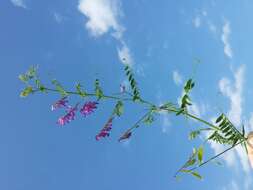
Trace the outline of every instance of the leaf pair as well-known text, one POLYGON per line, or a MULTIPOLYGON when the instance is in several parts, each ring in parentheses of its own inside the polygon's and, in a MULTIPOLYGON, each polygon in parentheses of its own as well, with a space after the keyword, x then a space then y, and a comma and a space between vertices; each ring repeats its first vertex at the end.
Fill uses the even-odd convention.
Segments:
POLYGON ((65 97, 69 95, 64 89, 60 83, 55 79, 53 81, 52 79, 52 84, 55 86, 56 90, 60 93, 62 97, 65 97))
POLYGON ((185 111, 187 110, 187 106, 191 106, 192 105, 191 100, 189 96, 190 91, 192 90, 195 85, 195 84, 192 79, 189 79, 186 83, 184 87, 184 94, 182 98, 181 97, 181 102, 180 109, 177 113, 176 115, 180 115, 181 114, 185 111))
POLYGON ((187 173, 188 173, 199 179, 202 179, 202 176, 196 172, 191 169, 187 169, 194 166, 195 164, 195 168, 196 167, 202 164, 203 162, 203 157, 204 151, 203 146, 201 146, 197 149, 194 148, 192 154, 188 160, 184 165, 180 171, 180 172, 187 173))
POLYGON ((225 115, 226 114, 221 114, 216 120, 216 124, 218 124, 218 130, 215 130, 214 133, 211 134, 208 139, 211 140, 212 140, 220 144, 223 144, 234 145, 241 141, 242 141, 245 139, 244 134, 237 130, 237 129, 225 115))
POLYGON ((139 90, 137 86, 137 82, 135 81, 134 76, 130 67, 128 65, 126 66, 125 67, 126 76, 128 77, 128 80, 130 84, 133 94, 133 100, 135 101, 140 99, 140 94, 139 90))
POLYGON ((98 99, 98 100, 102 98, 104 95, 101 87, 100 86, 99 80, 97 78, 95 81, 95 94, 98 99))
POLYGON ((83 89, 82 91, 82 86, 79 82, 76 86, 76 90, 77 92, 81 97, 85 97, 87 94, 83 89))

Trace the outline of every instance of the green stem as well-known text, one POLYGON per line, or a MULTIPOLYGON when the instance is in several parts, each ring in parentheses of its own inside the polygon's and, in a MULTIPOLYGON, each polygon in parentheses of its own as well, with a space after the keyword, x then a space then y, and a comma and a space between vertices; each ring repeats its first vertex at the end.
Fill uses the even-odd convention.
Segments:
MULTIPOLYGON (((183 112, 182 114, 187 116, 195 120, 205 124, 206 125, 210 127, 215 130, 220 130, 218 127, 212 124, 211 123, 204 120, 194 115, 187 112, 183 112)), ((169 111, 171 112, 178 113, 179 111, 179 109, 175 108, 176 109, 172 109, 160 108, 163 110, 169 111)))
MULTIPOLYGON (((227 149, 226 149, 218 154, 210 158, 204 162, 199 165, 188 170, 187 171, 191 172, 201 167, 202 167, 213 160, 219 157, 227 152, 231 150, 240 144, 246 141, 244 140, 241 141, 232 146, 227 149)), ((174 177, 176 177, 180 171, 181 172, 184 168, 185 170, 185 165, 187 164, 185 164, 175 173, 174 177)))
POLYGON ((137 128, 140 122, 141 122, 145 119, 148 114, 150 114, 151 111, 149 111, 146 113, 137 121, 136 122, 132 127, 127 130, 126 131, 124 134, 133 130, 137 128))
MULTIPOLYGON (((103 98, 114 99, 114 100, 129 101, 133 101, 133 99, 129 98, 123 98, 115 96, 105 95, 103 95, 103 98)), ((153 104, 149 102, 142 99, 139 99, 139 102, 142 103, 146 104, 150 106, 154 106, 153 104)), ((72 91, 66 91, 67 94, 76 95, 80 95, 80 93, 72 91)), ((58 90, 49 88, 45 88, 45 90, 53 92, 59 92, 58 90)), ((85 93, 85 95, 89 97, 96 96, 96 94, 92 93, 85 93)), ((39 91, 38 89, 36 90, 33 91, 35 92, 39 91)), ((136 102, 138 102, 137 100, 136 102)))
POLYGON ((190 169, 189 171, 193 171, 205 165, 211 161, 217 158, 218 157, 219 157, 227 152, 231 150, 240 144, 246 141, 244 140, 243 140, 239 142, 229 148, 214 156, 210 158, 204 162, 199 165, 195 167, 190 169))

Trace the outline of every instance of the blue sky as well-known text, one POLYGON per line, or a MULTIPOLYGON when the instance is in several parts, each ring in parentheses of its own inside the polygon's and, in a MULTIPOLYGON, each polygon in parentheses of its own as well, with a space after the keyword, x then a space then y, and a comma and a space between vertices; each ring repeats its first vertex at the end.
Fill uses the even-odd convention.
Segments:
MULTIPOLYGON (((248 0, 233 0, 229 1, 219 0, 202 1, 142 0, 134 1, 112 0, 56 0, 52 1, 12 0, 1 0, 0 5, 0 61, 2 65, 0 76, 2 90, 1 96, 0 161, 0 188, 11 190, 40 190, 99 189, 110 190, 119 189, 124 190, 133 189, 158 190, 173 189, 248 190, 253 189, 252 172, 246 155, 240 147, 221 158, 224 166, 208 165, 198 171, 205 177, 201 182, 187 175, 179 183, 172 176, 187 158, 193 147, 202 144, 201 139, 191 142, 187 138, 190 130, 196 128, 197 123, 169 115, 160 115, 152 126, 139 128, 127 143, 118 143, 117 139, 122 132, 134 123, 143 112, 142 107, 131 104, 126 106, 124 116, 114 122, 111 138, 96 142, 95 136, 110 115, 114 102, 101 103, 94 114, 86 118, 79 118, 62 128, 57 126, 56 120, 62 113, 49 111, 51 104, 60 97, 55 94, 47 95, 39 94, 22 99, 18 96, 23 87, 17 77, 31 65, 39 65, 39 74, 46 84, 50 84, 50 79, 56 78, 69 89, 78 81, 84 84, 87 89, 92 89, 95 78, 99 78, 106 92, 117 92, 120 84, 125 82, 122 59, 132 66, 142 94, 145 98, 158 104, 170 100, 177 102, 182 93, 183 82, 193 76, 196 81, 196 86, 192 94, 194 104, 190 111, 209 120, 215 118, 221 111, 227 113, 233 123, 239 127, 244 123, 248 132, 253 130, 252 92, 251 73, 253 69, 251 48, 253 27, 251 20, 253 16, 253 2, 248 0), (201 60, 196 68, 196 59, 201 60)), ((206 158, 224 149, 216 144, 206 144, 206 158)), ((77 98, 71 98, 71 103, 75 102, 77 98)))

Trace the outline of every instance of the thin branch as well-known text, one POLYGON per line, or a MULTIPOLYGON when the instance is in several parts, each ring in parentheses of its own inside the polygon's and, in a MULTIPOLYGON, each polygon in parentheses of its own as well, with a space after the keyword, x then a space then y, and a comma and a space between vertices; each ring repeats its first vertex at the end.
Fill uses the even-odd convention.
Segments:
MULTIPOLYGON (((210 158, 204 162, 199 165, 188 170, 190 172, 195 170, 205 165, 211 161, 219 157, 227 152, 231 150, 240 144, 246 141, 244 140, 243 140, 239 142, 229 148, 214 156, 210 158)), ((176 177, 180 171, 182 171, 185 167, 186 164, 185 164, 175 173, 174 177, 176 177)))

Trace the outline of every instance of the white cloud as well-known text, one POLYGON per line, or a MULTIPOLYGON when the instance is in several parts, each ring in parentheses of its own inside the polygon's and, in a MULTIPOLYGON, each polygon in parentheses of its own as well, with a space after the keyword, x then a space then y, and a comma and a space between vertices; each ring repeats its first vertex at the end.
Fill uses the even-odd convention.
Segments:
POLYGON ((111 29, 115 31, 119 31, 120 29, 117 19, 118 16, 120 11, 119 2, 115 0, 80 0, 78 8, 80 12, 84 14, 88 19, 86 23, 86 27, 91 33, 93 35, 97 37, 106 33, 111 29))
POLYGON ((243 91, 244 75, 245 66, 243 65, 239 67, 239 68, 234 74, 235 81, 233 82, 227 78, 222 78, 219 82, 219 88, 221 92, 225 97, 229 98, 230 102, 230 109, 228 113, 228 116, 233 123, 237 126, 238 126, 241 124, 242 118, 241 120, 242 114, 242 104, 243 100, 242 95, 243 91))
POLYGON ((133 63, 132 57, 129 49, 125 44, 125 42, 120 49, 119 47, 118 50, 118 54, 119 58, 123 64, 132 65, 133 63))
POLYGON ((133 59, 132 59, 130 51, 123 38, 124 30, 125 30, 123 26, 119 23, 119 18, 122 14, 121 7, 121 1, 119 0, 79 0, 78 10, 87 17, 87 21, 85 25, 88 30, 91 34, 92 36, 97 37, 101 36, 107 33, 109 33, 119 42, 121 47, 119 48, 118 49, 118 54, 120 61, 124 64, 133 64, 133 59))
POLYGON ((194 18, 193 21, 193 25, 197 28, 199 28, 201 24, 201 20, 199 16, 198 16, 194 18))
POLYGON ((246 175, 245 177, 244 175, 242 181, 237 180, 239 179, 234 179, 229 182, 231 183, 229 183, 221 189, 224 190, 251 190, 252 188, 252 176, 250 175, 246 175))
POLYGON ((239 188, 238 183, 237 185, 236 181, 232 180, 227 186, 222 189, 223 190, 239 190, 240 189, 241 190, 241 188, 239 188))
POLYGON ((173 71, 173 80, 175 84, 179 86, 180 85, 183 83, 183 79, 181 78, 183 78, 178 71, 174 70, 176 71, 173 71))
POLYGON ((230 44, 229 39, 231 32, 230 23, 226 20, 223 26, 222 31, 221 39, 224 45, 224 51, 225 55, 229 58, 232 58, 233 56, 233 54, 232 49, 230 44))
MULTIPOLYGON (((245 66, 243 65, 238 68, 238 69, 234 74, 234 82, 229 79, 224 77, 219 82, 219 88, 222 94, 229 99, 230 104, 229 108, 228 113, 227 112, 228 117, 235 126, 238 127, 242 124, 242 114, 243 92, 244 76, 245 66)), ((240 165, 245 173, 249 174, 250 170, 250 167, 247 155, 244 149, 240 146, 239 146, 234 149, 228 152, 222 157, 226 162, 228 166, 233 167, 238 166, 240 165)), ((226 147, 223 146, 215 143, 214 142, 210 142, 210 146, 214 149, 215 154, 216 154, 224 150, 226 147)), ((214 122, 214 119, 212 119, 212 122, 214 122)))
POLYGON ((28 8, 27 7, 24 0, 11 0, 12 4, 18 7, 24 8, 28 8))

